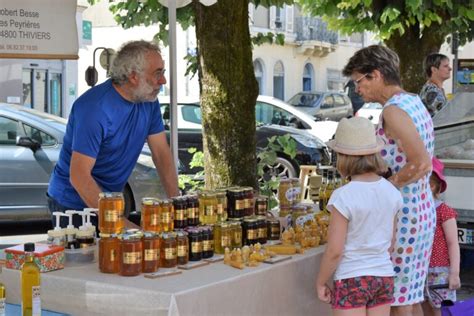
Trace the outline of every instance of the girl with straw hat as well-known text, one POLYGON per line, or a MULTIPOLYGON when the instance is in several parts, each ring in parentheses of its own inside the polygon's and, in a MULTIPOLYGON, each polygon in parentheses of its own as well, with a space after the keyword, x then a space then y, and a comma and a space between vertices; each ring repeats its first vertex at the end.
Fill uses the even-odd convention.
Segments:
POLYGON ((334 191, 328 203, 327 207, 331 214, 328 236, 328 243, 321 264, 316 283, 317 292, 319 299, 332 305, 334 315, 350 315, 356 313, 362 315, 390 315, 390 305, 393 301, 394 272, 389 251, 394 236, 395 216, 403 203, 401 194, 390 182, 379 175, 386 172, 387 168, 379 153, 384 144, 376 137, 374 127, 368 119, 361 117, 341 120, 336 131, 335 138, 327 143, 337 154, 337 169, 343 177, 350 178, 350 182, 334 191), (327 284, 333 273, 335 278, 333 284, 327 284))

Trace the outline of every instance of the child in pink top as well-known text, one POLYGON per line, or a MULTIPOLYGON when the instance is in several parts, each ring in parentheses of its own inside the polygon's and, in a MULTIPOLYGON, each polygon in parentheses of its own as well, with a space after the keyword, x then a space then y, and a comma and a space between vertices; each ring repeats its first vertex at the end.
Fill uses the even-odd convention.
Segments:
POLYGON ((446 300, 456 301, 456 289, 460 288, 460 279, 459 275, 460 269, 460 251, 458 241, 458 234, 456 220, 457 215, 456 211, 440 200, 440 194, 446 190, 447 185, 443 171, 444 171, 444 164, 435 157, 432 161, 433 171, 430 180, 430 187, 432 191, 436 208, 436 227, 431 257, 428 271, 425 294, 429 302, 423 302, 424 315, 441 315, 441 299, 427 288, 432 285, 448 284, 449 288, 435 290, 441 297, 446 300))

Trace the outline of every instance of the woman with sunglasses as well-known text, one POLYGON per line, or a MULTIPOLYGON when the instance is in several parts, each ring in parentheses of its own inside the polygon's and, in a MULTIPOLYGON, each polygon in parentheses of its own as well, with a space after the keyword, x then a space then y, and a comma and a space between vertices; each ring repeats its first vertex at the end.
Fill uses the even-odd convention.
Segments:
POLYGON ((423 315, 420 304, 424 298, 423 291, 433 239, 436 220, 436 214, 429 183, 434 145, 434 132, 431 117, 418 95, 404 91, 401 84, 398 55, 389 48, 379 45, 373 45, 360 50, 352 56, 342 72, 346 76, 350 76, 356 85, 356 90, 366 102, 378 102, 384 106, 376 131, 377 135, 382 138, 385 144, 380 154, 393 172, 387 179, 402 192, 404 204, 397 216, 396 239, 391 255, 395 273, 395 285, 394 300, 391 311, 393 315, 423 315))

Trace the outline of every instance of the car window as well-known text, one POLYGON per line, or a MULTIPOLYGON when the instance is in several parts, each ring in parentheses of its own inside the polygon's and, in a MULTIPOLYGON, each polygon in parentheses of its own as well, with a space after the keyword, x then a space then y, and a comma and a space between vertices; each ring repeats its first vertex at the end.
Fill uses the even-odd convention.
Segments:
POLYGON ((334 100, 332 96, 330 95, 329 95, 324 98, 323 103, 321 106, 322 110, 323 109, 333 108, 334 106, 334 100))
POLYGON ((203 123, 202 122, 201 110, 199 106, 184 104, 186 105, 182 105, 181 109, 182 113, 182 116, 185 121, 194 123, 199 124, 203 123))
POLYGON ((342 96, 340 95, 334 94, 336 95, 333 95, 335 103, 335 106, 343 106, 347 104, 342 96))
POLYGON ((318 99, 322 96, 320 94, 310 93, 300 93, 298 94, 297 94, 288 101, 289 104, 296 107, 315 107, 317 104, 318 99))
POLYGON ((293 117, 291 113, 275 106, 274 105, 259 101, 257 101, 256 106, 256 120, 258 123, 269 124, 273 124, 287 126, 290 122, 293 117))
POLYGON ((34 140, 35 140, 43 146, 53 146, 57 143, 56 139, 52 136, 36 128, 26 124, 22 124, 24 125, 25 135, 29 137, 34 140))
POLYGON ((16 136, 20 134, 19 131, 19 126, 18 121, 8 118, 1 116, 0 117, 0 145, 10 145, 15 146, 16 144, 16 136))

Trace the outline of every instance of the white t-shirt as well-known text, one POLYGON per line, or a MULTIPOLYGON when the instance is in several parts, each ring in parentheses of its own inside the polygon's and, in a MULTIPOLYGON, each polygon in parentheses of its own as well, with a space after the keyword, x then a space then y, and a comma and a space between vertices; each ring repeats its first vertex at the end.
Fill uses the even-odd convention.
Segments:
POLYGON ((402 195, 387 179, 381 178, 380 180, 372 182, 353 181, 334 191, 327 205, 333 205, 348 221, 348 227, 345 245, 342 258, 334 275, 334 279, 338 280, 360 276, 393 276, 394 272, 388 249, 391 243, 393 232, 394 217, 403 204, 402 195))

